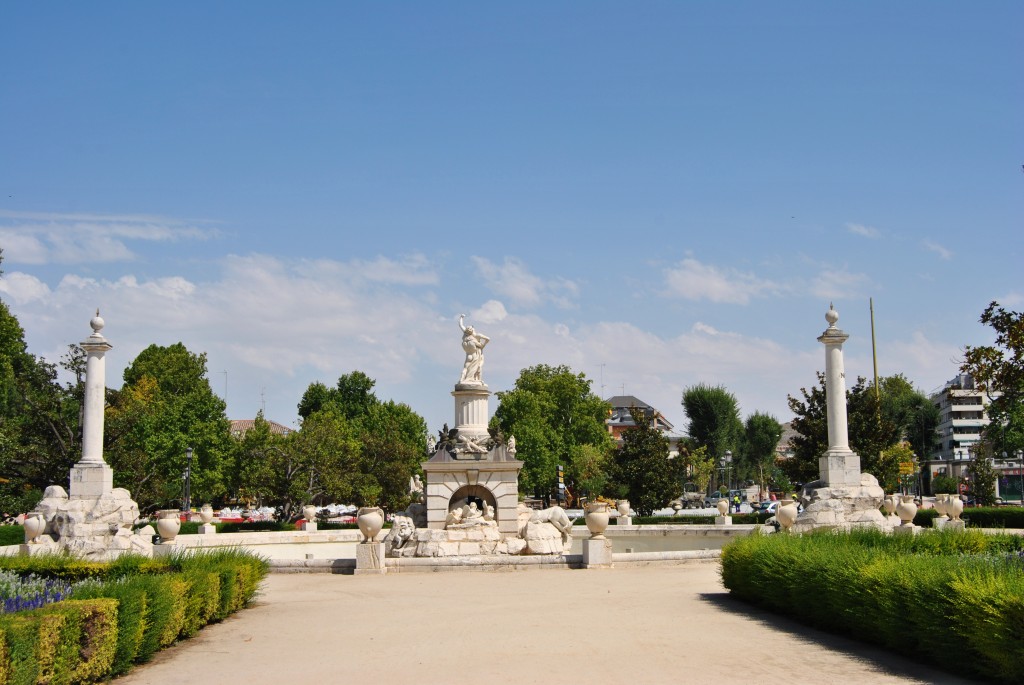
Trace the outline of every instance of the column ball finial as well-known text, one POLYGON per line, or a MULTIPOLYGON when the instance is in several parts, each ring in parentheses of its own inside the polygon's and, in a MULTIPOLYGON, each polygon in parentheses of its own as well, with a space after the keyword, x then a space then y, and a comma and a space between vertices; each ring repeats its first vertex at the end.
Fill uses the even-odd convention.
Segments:
POLYGON ((825 315, 826 320, 828 323, 830 328, 835 327, 836 324, 839 318, 839 314, 834 308, 830 301, 830 306, 829 310, 825 315))
POLYGON ((94 333, 98 334, 105 324, 104 320, 100 317, 100 313, 97 307, 96 316, 90 321, 90 325, 94 332, 94 333))

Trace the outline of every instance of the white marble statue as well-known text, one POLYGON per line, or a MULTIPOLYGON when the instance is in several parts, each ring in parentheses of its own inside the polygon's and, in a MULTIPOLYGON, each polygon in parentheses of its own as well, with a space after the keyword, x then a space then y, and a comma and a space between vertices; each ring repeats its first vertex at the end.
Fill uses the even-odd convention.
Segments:
POLYGON ((437 441, 433 435, 429 435, 427 441, 427 450, 428 454, 432 454, 436 451, 437 441))
POLYGON ((415 502, 421 501, 424 491, 424 486, 420 476, 417 474, 409 478, 409 489, 411 500, 415 502))
POLYGON ((516 454, 516 440, 514 435, 510 435, 507 442, 507 452, 512 455, 516 454))
POLYGON ((459 384, 483 385, 482 372, 484 361, 483 349, 490 340, 487 336, 475 332, 473 326, 464 326, 465 313, 459 316, 459 325, 463 332, 462 346, 466 356, 459 384))

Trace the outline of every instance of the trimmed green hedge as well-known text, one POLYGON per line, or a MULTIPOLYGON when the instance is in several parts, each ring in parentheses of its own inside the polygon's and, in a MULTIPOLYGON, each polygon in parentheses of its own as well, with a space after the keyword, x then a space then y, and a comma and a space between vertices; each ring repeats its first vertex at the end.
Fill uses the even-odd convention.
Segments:
POLYGON ((875 531, 836 533, 825 531, 804 535, 751 535, 727 545, 722 552, 722 579, 733 595, 825 630, 880 644, 911 658, 923 659, 949 671, 998 682, 1018 682, 1024 675, 1024 539, 1013 535, 989 535, 976 531, 923 531, 918 535, 888 535, 875 531))
MULTIPOLYGON (((634 525, 664 525, 669 524, 714 525, 716 515, 696 515, 692 516, 638 516, 633 518, 634 525)), ((734 524, 753 524, 764 523, 773 515, 765 513, 736 513, 731 514, 734 524)))
POLYGON ((0 525, 0 546, 4 546, 20 544, 25 542, 24 530, 22 525, 0 525))
POLYGON ((125 673, 134 664, 149 660, 158 650, 197 633, 207 623, 221 619, 251 602, 270 567, 266 560, 243 549, 231 548, 181 553, 157 561, 127 554, 111 564, 87 562, 62 555, 0 558, 0 565, 22 573, 78 580, 70 598, 36 610, 14 614, 0 614, 0 685, 44 683, 55 685, 89 683, 125 673))

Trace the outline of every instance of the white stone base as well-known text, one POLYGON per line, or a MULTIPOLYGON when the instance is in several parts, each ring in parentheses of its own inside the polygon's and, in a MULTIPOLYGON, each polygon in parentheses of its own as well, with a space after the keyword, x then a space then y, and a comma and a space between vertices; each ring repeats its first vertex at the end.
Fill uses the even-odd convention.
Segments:
POLYGON ((212 535, 218 533, 215 525, 211 523, 207 524, 205 523, 198 526, 198 533, 201 535, 212 535))
POLYGON ((795 533, 801 533, 820 528, 843 530, 862 527, 885 529, 889 527, 884 516, 880 510, 884 494, 875 477, 869 474, 861 474, 859 486, 822 486, 820 482, 805 487, 800 499, 804 508, 791 530, 795 533))
POLYGON ((616 519, 616 525, 625 526, 629 526, 633 525, 631 516, 618 516, 616 519))
POLYGON ((354 573, 357 575, 366 574, 385 574, 387 571, 385 564, 385 544, 382 542, 366 542, 357 545, 356 566, 354 573))
POLYGON ((909 524, 903 524, 892 529, 895 534, 907 535, 905 534, 913 535, 918 534, 922 528, 911 523, 909 524))
POLYGON ((715 516, 715 526, 728 526, 733 524, 732 516, 720 516, 715 516))
POLYGON ((316 522, 312 521, 304 521, 301 525, 301 530, 308 532, 315 532, 318 530, 316 522))
POLYGON ((951 530, 962 531, 966 530, 966 523, 962 520, 950 520, 943 526, 943 530, 951 530))
POLYGON ((175 543, 175 541, 164 541, 160 544, 152 546, 153 554, 153 558, 163 558, 172 555, 180 548, 175 543))
POLYGON ((935 529, 943 529, 949 521, 949 518, 946 516, 941 516, 933 519, 932 524, 935 529))
POLYGON ((599 539, 591 538, 583 540, 583 568, 612 568, 612 541, 603 537, 599 539))
POLYGON ((80 462, 70 469, 70 499, 91 498, 99 498, 111 492, 113 488, 113 471, 106 463, 86 463, 80 462))

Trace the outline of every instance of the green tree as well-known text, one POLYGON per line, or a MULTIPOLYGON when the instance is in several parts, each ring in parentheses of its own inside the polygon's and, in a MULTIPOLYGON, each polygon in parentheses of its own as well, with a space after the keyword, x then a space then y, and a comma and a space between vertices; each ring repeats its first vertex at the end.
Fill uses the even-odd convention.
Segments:
POLYGON ((1004 452, 1011 455, 1024 450, 1024 313, 1006 310, 993 300, 980 317, 980 322, 992 328, 996 335, 994 345, 980 346, 967 346, 961 371, 970 374, 978 387, 988 395, 990 402, 986 410, 991 422, 984 428, 982 436, 987 449, 993 454, 1000 455, 1004 452))
POLYGON ((685 475, 685 463, 683 459, 669 459, 669 441, 652 423, 652 417, 639 408, 633 408, 632 414, 635 425, 625 429, 621 435, 622 445, 613 451, 613 486, 618 492, 626 495, 634 509, 642 516, 647 516, 682 495, 685 475))
POLYGON ((327 407, 304 420, 299 431, 290 434, 285 449, 281 451, 278 467, 274 469, 278 479, 278 496, 285 518, 292 518, 302 503, 326 504, 331 502, 359 500, 358 505, 376 497, 376 485, 358 471, 361 448, 359 430, 334 407, 327 407))
POLYGON ((716 461, 708 452, 707 447, 703 445, 693 449, 681 448, 680 453, 685 472, 690 482, 694 483, 697 492, 706 493, 716 467, 716 461))
POLYGON ((991 460, 982 450, 973 450, 971 459, 967 465, 966 472, 968 480, 967 495, 975 499, 976 503, 981 506, 993 506, 996 502, 996 481, 997 475, 991 460))
POLYGON ((557 481, 556 465, 563 463, 567 477, 578 484, 586 482, 597 483, 602 479, 593 469, 602 462, 600 455, 610 453, 612 441, 605 424, 611 406, 591 392, 591 382, 582 374, 575 374, 566 366, 537 365, 521 371, 512 390, 497 393, 500 403, 491 422, 492 428, 498 428, 505 436, 514 435, 517 441, 518 457, 525 462, 519 481, 520 490, 541 497, 547 497, 557 481))
POLYGON ((893 376, 881 378, 879 384, 882 416, 894 425, 901 439, 907 441, 918 456, 926 458, 933 452, 937 444, 936 429, 940 421, 940 411, 924 393, 917 389, 901 373, 893 376))
MULTIPOLYGON (((884 451, 898 444, 906 433, 906 428, 898 425, 894 419, 909 413, 899 414, 892 408, 899 406, 899 402, 886 399, 887 381, 890 388, 903 389, 902 377, 891 377, 880 381, 881 393, 876 394, 873 387, 861 376, 852 387, 847 389, 847 414, 849 447, 860 456, 862 471, 873 474, 881 482, 885 482, 889 467, 883 456, 884 451), (888 401, 890 409, 884 409, 888 401)), ((818 385, 809 390, 801 388, 802 400, 789 396, 789 405, 795 416, 791 427, 798 433, 791 441, 794 453, 794 458, 779 461, 779 465, 789 479, 797 483, 807 483, 820 477, 818 460, 828 449, 826 398, 824 374, 818 372, 818 385)))
POLYGON ((409 503, 409 481, 412 475, 419 471, 419 465, 425 456, 427 428, 424 420, 407 405, 393 401, 381 402, 373 392, 375 381, 359 370, 341 376, 333 389, 317 381, 308 387, 299 404, 299 414, 306 420, 324 411, 331 411, 347 422, 355 433, 360 448, 347 476, 354 503, 379 505, 393 511, 403 508, 409 503))
POLYGON ((743 431, 743 425, 739 417, 739 410, 736 398, 722 386, 709 386, 702 383, 685 389, 682 396, 682 404, 689 420, 688 432, 698 445, 706 446, 710 455, 717 461, 723 459, 727 450, 737 454, 743 431))
MULTIPOLYGON (((68 487, 69 468, 81 457, 79 417, 82 395, 82 378, 75 375, 75 381, 64 385, 57 381, 57 366, 28 352, 23 329, 6 304, 0 300, 0 506, 5 511, 16 513, 30 509, 40 497, 44 488, 52 483, 68 487)), ((80 368, 81 351, 73 345, 60 363, 74 375, 80 368)))
POLYGON ((746 461, 750 464, 763 496, 768 490, 777 454, 776 450, 782 431, 781 425, 775 417, 769 414, 756 412, 747 418, 745 425, 744 453, 746 461))
POLYGON ((224 470, 230 466, 233 447, 224 401, 213 393, 208 380, 205 353, 193 354, 180 342, 167 347, 152 345, 141 352, 125 370, 122 390, 112 396, 107 451, 108 461, 114 469, 116 486, 129 488, 142 509, 180 503, 182 495, 182 477, 186 467, 185 451, 190 446, 194 449, 191 473, 192 500, 197 503, 215 501, 227 494, 224 470))

